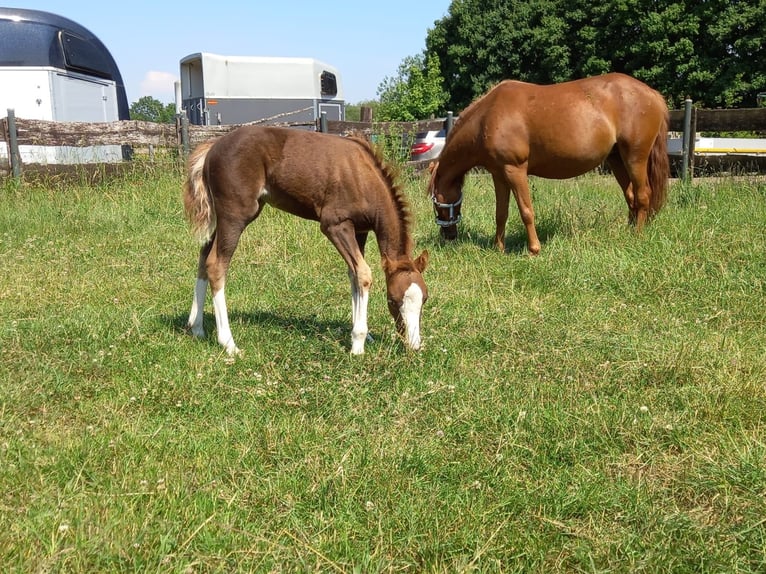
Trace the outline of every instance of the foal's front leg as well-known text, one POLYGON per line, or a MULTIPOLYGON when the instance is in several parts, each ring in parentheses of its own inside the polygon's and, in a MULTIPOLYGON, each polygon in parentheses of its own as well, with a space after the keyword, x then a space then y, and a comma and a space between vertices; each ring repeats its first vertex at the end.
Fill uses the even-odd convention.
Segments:
POLYGON ((356 355, 364 353, 364 346, 368 336, 368 325, 367 321, 369 294, 370 286, 372 281, 371 276, 371 270, 363 259, 355 272, 349 266, 349 276, 351 284, 352 306, 352 316, 351 353, 356 355))
POLYGON ((371 269, 364 259, 363 251, 366 238, 366 234, 356 234, 352 223, 348 221, 329 225, 324 222, 321 223, 321 230, 334 245, 348 266, 348 274, 351 285, 352 313, 351 354, 358 355, 364 353, 364 345, 368 335, 368 329, 367 318, 369 293, 372 282, 371 269))

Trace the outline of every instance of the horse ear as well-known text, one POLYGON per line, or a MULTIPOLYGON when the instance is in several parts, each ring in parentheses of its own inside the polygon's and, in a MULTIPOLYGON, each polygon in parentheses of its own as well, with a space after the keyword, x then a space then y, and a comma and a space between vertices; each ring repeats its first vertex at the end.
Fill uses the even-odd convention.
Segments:
POLYGON ((428 166, 429 173, 432 174, 435 170, 439 162, 431 161, 428 166))
POLYGON ((421 274, 426 268, 429 260, 429 254, 427 250, 424 250, 420 255, 414 262, 416 267, 421 274))

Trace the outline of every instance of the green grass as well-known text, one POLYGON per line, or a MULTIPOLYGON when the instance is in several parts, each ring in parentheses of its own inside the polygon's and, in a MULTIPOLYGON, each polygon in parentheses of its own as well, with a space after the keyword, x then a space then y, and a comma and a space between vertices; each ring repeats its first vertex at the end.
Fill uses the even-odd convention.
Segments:
POLYGON ((638 236, 626 225, 627 209, 613 180, 593 175, 566 182, 532 181, 542 253, 529 258, 518 213, 512 209, 506 254, 493 251, 494 197, 488 176, 473 173, 468 180, 459 241, 445 246, 439 241, 423 179, 412 175, 405 182, 414 207, 416 248, 431 251, 421 353, 408 353, 393 334, 375 242, 367 246, 374 279, 369 321, 373 340, 362 357, 349 356, 350 292, 343 262, 315 225, 270 209, 245 233, 232 265, 227 291, 233 334, 245 356, 232 361, 217 345, 210 306, 205 321, 209 338, 199 341, 185 333, 198 253, 180 212, 180 175, 171 170, 88 185, 11 185, 0 187, 0 443, 0 561, 8 572, 766 572, 766 305, 766 185, 761 178, 698 180, 692 186, 672 185, 668 207, 638 236))

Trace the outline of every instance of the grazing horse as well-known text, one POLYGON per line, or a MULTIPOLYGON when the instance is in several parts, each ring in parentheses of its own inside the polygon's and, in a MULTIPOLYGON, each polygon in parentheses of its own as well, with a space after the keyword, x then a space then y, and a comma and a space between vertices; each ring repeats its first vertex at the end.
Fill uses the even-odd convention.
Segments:
POLYGON ((429 259, 426 251, 413 261, 409 206, 390 169, 368 143, 363 140, 288 128, 244 126, 217 139, 201 143, 190 156, 184 188, 184 209, 194 234, 201 243, 196 285, 188 325, 195 336, 204 337, 203 309, 208 283, 212 293, 218 341, 230 355, 239 353, 230 329, 224 290, 226 274, 239 239, 246 226, 257 218, 267 204, 302 218, 319 222, 321 231, 337 249, 347 265, 351 283, 352 315, 351 354, 362 354, 367 333, 367 309, 372 273, 364 258, 365 243, 370 230, 376 234, 387 286, 388 307, 398 330, 410 348, 417 350, 421 347, 420 324, 422 306, 428 295, 422 275, 429 259))
POLYGON ((660 210, 665 201, 669 170, 667 151, 668 107, 662 96, 644 83, 623 74, 610 74, 551 85, 539 85, 507 80, 502 82, 467 107, 456 122, 436 163, 432 167, 429 189, 443 239, 456 238, 462 202, 462 188, 465 175, 472 167, 482 166, 492 174, 496 197, 496 248, 504 250, 510 193, 513 192, 527 235, 529 252, 536 255, 540 250, 528 184, 528 174, 551 179, 565 179, 583 174, 607 162, 623 191, 629 210, 629 222, 639 230, 650 217, 660 210))

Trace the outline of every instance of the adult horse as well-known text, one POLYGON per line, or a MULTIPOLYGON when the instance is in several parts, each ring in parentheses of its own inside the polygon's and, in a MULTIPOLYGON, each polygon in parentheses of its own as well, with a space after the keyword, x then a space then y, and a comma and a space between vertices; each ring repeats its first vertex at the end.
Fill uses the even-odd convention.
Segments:
POLYGON ((629 220, 639 230, 650 217, 660 210, 665 201, 669 169, 667 150, 668 108, 662 96, 644 83, 623 74, 610 74, 551 85, 538 85, 516 81, 503 81, 464 110, 449 135, 438 161, 433 165, 429 187, 442 237, 455 239, 461 210, 463 181, 466 173, 475 166, 482 166, 492 174, 496 197, 496 248, 504 250, 506 225, 511 191, 514 196, 527 233, 529 253, 538 254, 540 249, 528 184, 528 174, 556 180, 578 176, 607 162, 623 191, 629 210, 629 220))
POLYGON ((426 251, 413 260, 408 205, 389 168, 366 141, 288 128, 246 126, 198 146, 189 158, 183 196, 185 212, 194 233, 202 244, 192 306, 188 323, 194 336, 203 337, 203 307, 208 285, 211 289, 215 315, 218 341, 230 355, 239 353, 230 329, 224 289, 226 276, 233 253, 246 226, 257 218, 267 204, 302 218, 318 221, 322 232, 337 249, 347 265, 351 282, 352 318, 351 353, 361 355, 368 332, 367 309, 372 273, 364 258, 365 243, 370 230, 376 234, 387 286, 389 310, 408 347, 417 350, 421 346, 420 323, 422 306, 428 296, 422 274, 429 258, 426 251))

